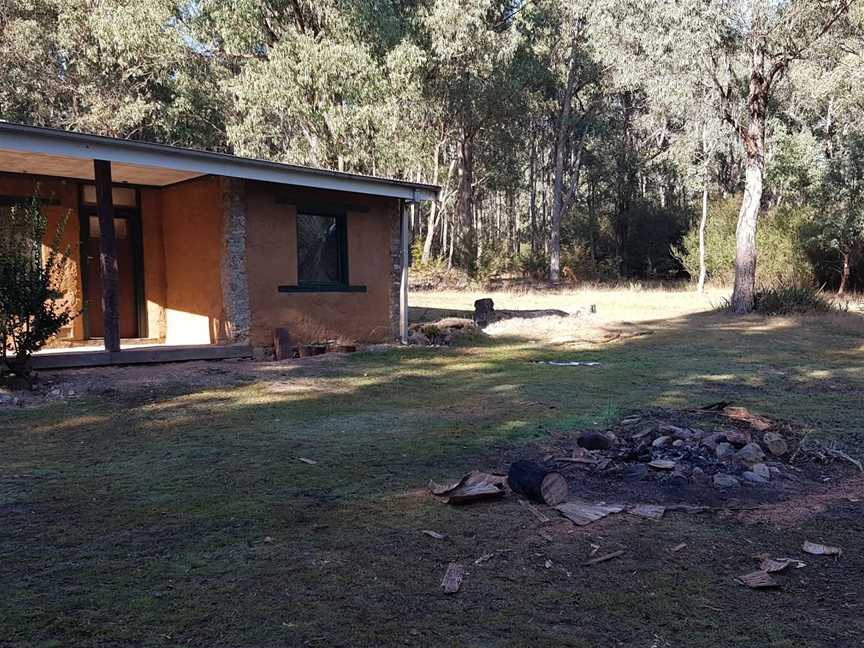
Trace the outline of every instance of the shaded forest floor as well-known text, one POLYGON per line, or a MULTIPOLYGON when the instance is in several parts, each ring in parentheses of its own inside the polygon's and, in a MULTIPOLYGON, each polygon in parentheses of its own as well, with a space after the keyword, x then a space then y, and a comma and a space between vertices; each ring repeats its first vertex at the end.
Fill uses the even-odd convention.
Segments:
MULTIPOLYGON (((111 369, 75 373, 89 388, 67 397, 1 410, 0 463, 0 646, 233 646, 522 645, 613 646, 860 646, 864 630, 864 482, 854 468, 831 466, 824 483, 787 508, 700 515, 668 514, 659 522, 615 515, 585 527, 544 527, 514 499, 459 508, 446 506, 427 494, 425 484, 459 476, 472 469, 501 470, 516 456, 535 456, 546 443, 610 425, 631 413, 657 407, 685 408, 727 399, 841 445, 857 457, 864 452, 859 406, 864 399, 864 320, 859 312, 822 317, 736 318, 710 311, 710 300, 683 293, 492 295, 501 308, 567 308, 569 303, 597 303, 597 319, 583 326, 612 328, 627 320, 650 334, 599 341, 590 335, 556 344, 525 330, 450 349, 414 348, 276 363, 223 362, 123 369, 124 380, 113 381, 111 369), (749 591, 733 579, 754 569, 760 553, 804 559, 808 566, 784 575, 778 591, 749 591), (444 596, 439 584, 449 561, 463 562, 469 570, 459 594, 444 596), (841 560, 800 554, 804 539, 844 547, 841 560), (594 546, 624 554, 608 563, 582 567, 594 546), (548 366, 534 360, 600 361, 600 367, 548 366), (425 528, 445 533, 443 542, 422 534, 425 528)), ((469 309, 475 295, 415 294, 414 304, 428 309, 469 309)), ((72 373, 50 375, 62 385, 72 373)))

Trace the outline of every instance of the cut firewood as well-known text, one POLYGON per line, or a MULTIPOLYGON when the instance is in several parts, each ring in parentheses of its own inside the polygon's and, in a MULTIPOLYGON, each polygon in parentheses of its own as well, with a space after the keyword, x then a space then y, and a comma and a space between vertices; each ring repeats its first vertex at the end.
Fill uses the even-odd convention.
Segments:
POLYGON ((619 550, 614 552, 613 552, 596 557, 582 563, 584 567, 585 566, 589 566, 608 561, 618 557, 624 554, 626 552, 623 550, 619 550))
POLYGON ((804 541, 802 549, 806 553, 814 555, 827 555, 842 556, 842 548, 804 541))
POLYGON ((775 588, 780 586, 780 583, 773 578, 771 576, 767 571, 759 570, 739 577, 736 580, 748 587, 755 589, 760 589, 775 588))
POLYGON ((561 473, 551 472, 532 462, 523 460, 512 463, 508 472, 507 480, 512 490, 538 502, 553 506, 564 501, 568 494, 568 485, 561 473))
POLYGON ((441 584, 442 589, 445 594, 453 594, 459 591, 463 580, 465 571, 463 565, 458 563, 450 563, 446 571, 441 584))
POLYGON ((605 517, 613 513, 620 513, 625 507, 618 505, 603 505, 589 504, 577 502, 568 502, 555 507, 560 513, 569 519, 575 524, 579 526, 585 526, 605 517))
POLYGON ((640 517, 655 520, 661 520, 665 511, 665 507, 657 505, 643 504, 630 507, 627 511, 627 513, 640 517))

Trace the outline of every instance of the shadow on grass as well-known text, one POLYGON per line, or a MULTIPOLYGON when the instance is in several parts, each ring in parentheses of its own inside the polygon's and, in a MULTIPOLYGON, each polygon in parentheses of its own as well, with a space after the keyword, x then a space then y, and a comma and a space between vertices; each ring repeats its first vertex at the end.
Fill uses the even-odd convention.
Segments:
MULTIPOLYGON (((793 420, 848 443, 859 442, 857 406, 864 394, 862 317, 770 319, 701 314, 644 324, 652 334, 603 344, 550 345, 521 338, 489 339, 477 346, 446 349, 404 349, 295 363, 252 365, 245 380, 201 386, 179 382, 15 412, 5 420, 0 479, 0 579, 9 585, 0 612, 0 632, 11 645, 57 644, 370 645, 523 645, 536 638, 561 645, 572 643, 576 627, 584 644, 664 645, 663 641, 701 645, 815 645, 827 638, 839 646, 862 627, 838 605, 803 611, 807 587, 795 585, 754 607, 740 604, 741 592, 731 579, 754 548, 789 553, 820 526, 815 512, 793 531, 676 517, 657 526, 604 526, 548 544, 534 532, 529 518, 512 503, 457 511, 411 494, 430 480, 456 476, 473 467, 495 468, 506 450, 550 435, 606 425, 629 411, 651 406, 685 407, 729 399, 778 418, 793 420), (443 599, 435 591, 445 564, 517 546, 519 550, 473 568, 461 597, 443 599), (590 542, 628 546, 629 557, 608 565, 587 579, 567 577, 587 554, 590 542), (689 542, 692 559, 680 568, 657 547, 689 542), (705 605, 727 609, 722 624, 677 612, 705 605), (601 366, 549 366, 537 360, 590 360, 601 366), (451 539, 435 544, 417 530, 444 529, 451 539)), ((827 600, 838 600, 861 586, 842 577, 864 567, 854 554, 844 564, 809 576, 827 600)), ((844 516, 832 531, 838 543, 854 543, 864 528, 844 516)))

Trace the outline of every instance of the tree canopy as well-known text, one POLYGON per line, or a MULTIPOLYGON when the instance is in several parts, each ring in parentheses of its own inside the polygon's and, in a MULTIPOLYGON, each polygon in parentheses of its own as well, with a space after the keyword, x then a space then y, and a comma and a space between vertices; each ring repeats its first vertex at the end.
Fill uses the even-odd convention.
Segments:
MULTIPOLYGON (((7 0, 0 9, 0 54, 4 61, 0 119, 215 150, 308 165, 434 182, 445 187, 440 201, 414 213, 418 261, 478 273, 525 272, 555 282, 572 278, 683 277, 693 274, 694 227, 715 237, 729 228, 704 226, 713 206, 739 201, 736 252, 731 275, 712 268, 708 279, 734 278, 740 306, 746 311, 748 284, 766 280, 755 266, 759 215, 798 209, 797 245, 813 259, 814 276, 843 288, 864 287, 860 194, 864 127, 861 5, 853 0, 376 0, 361 3, 336 0, 7 0)), ((773 250, 759 249, 761 260, 773 250)))

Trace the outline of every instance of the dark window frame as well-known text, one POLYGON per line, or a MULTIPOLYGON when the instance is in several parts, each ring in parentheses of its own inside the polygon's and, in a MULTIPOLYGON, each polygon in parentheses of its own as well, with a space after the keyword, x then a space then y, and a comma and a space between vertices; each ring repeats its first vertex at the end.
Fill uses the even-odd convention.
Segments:
POLYGON ((278 285, 278 292, 282 293, 343 292, 366 292, 366 286, 350 285, 348 247, 347 214, 343 211, 337 211, 321 209, 298 208, 296 212, 295 224, 297 251, 297 285, 278 285), (299 256, 300 216, 307 216, 334 219, 336 224, 337 256, 337 281, 323 281, 304 280, 300 278, 299 256))

